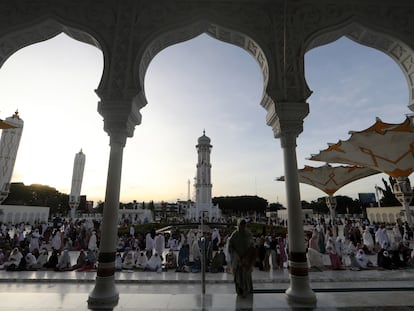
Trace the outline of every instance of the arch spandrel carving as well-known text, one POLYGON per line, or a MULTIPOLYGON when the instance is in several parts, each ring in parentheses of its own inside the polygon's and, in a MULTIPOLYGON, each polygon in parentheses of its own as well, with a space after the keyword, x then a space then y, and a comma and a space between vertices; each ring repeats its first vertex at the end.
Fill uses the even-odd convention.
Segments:
POLYGON ((264 85, 267 85, 271 75, 274 71, 271 52, 272 44, 272 33, 268 30, 272 28, 268 9, 263 7, 262 3, 271 3, 267 1, 217 1, 185 3, 181 1, 170 1, 166 6, 156 2, 150 6, 140 6, 140 10, 137 14, 134 28, 144 30, 135 34, 136 53, 135 70, 135 81, 143 86, 145 74, 151 60, 163 49, 174 44, 189 40, 203 33, 207 34, 216 39, 241 47, 254 57, 258 63, 263 73, 264 85))
POLYGON ((346 1, 342 2, 329 0, 316 2, 303 0, 301 5, 294 3, 290 5, 290 15, 296 15, 295 19, 301 21, 295 26, 303 29, 302 33, 303 53, 311 49, 334 41, 344 36, 356 42, 382 51, 397 62, 405 76, 409 87, 409 99, 408 108, 414 111, 414 76, 413 71, 414 47, 413 43, 414 31, 414 23, 412 18, 414 11, 413 3, 408 1, 391 1, 387 0, 379 1, 346 1))

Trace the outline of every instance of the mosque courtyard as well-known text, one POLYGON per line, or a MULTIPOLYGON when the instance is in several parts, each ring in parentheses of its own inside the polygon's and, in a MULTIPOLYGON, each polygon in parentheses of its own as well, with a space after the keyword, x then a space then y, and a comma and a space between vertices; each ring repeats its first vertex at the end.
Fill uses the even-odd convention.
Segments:
MULTIPOLYGON (((226 273, 206 273, 205 295, 202 295, 201 273, 185 273, 172 271, 160 272, 116 272, 115 277, 120 297, 118 305, 114 310, 414 310, 414 269, 394 270, 380 270, 376 269, 357 271, 347 269, 338 271, 329 270, 309 272, 312 288, 317 294, 317 306, 288 305, 284 291, 289 287, 289 275, 286 269, 280 270, 260 271, 256 268, 253 273, 254 285, 254 295, 250 298, 238 298, 234 290, 232 274, 226 273)), ((56 310, 87 310, 87 299, 94 286, 95 272, 14 271, 0 271, 0 311, 31 310, 51 311, 56 310)))

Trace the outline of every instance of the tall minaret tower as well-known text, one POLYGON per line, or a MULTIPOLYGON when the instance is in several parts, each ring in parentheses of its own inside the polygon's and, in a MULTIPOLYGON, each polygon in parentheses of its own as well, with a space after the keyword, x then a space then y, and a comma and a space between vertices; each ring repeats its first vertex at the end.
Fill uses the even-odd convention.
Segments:
POLYGON ((24 123, 22 119, 21 120, 17 111, 16 111, 14 115, 5 119, 6 123, 12 125, 13 128, 5 129, 2 130, 0 145, 0 204, 7 198, 9 193, 10 187, 10 183, 13 171, 23 129, 24 123))
POLYGON ((212 200, 211 168, 210 155, 212 146, 210 143, 210 138, 205 135, 205 131, 203 131, 203 135, 198 139, 198 143, 196 146, 198 153, 198 158, 196 180, 195 189, 196 187, 196 211, 199 218, 202 212, 206 211, 211 212, 212 200))
POLYGON ((69 199, 70 212, 70 217, 75 218, 76 210, 80 203, 80 195, 83 177, 84 172, 85 160, 85 156, 81 148, 80 152, 75 155, 73 171, 71 191, 69 199))

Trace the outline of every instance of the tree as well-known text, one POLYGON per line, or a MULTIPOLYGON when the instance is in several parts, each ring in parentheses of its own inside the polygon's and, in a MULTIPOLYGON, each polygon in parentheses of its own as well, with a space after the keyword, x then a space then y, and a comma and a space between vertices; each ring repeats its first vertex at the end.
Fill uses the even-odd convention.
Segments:
POLYGON ((267 210, 271 212, 275 212, 279 210, 286 209, 282 204, 278 203, 270 203, 268 206, 267 210))
POLYGON ((100 200, 100 202, 99 200, 96 207, 96 211, 97 213, 101 213, 102 215, 104 207, 104 202, 100 200))
POLYGON ((61 193, 54 188, 44 185, 37 184, 33 184, 29 186, 26 186, 22 183, 11 183, 9 196, 7 198, 4 202, 4 204, 13 205, 43 206, 50 207, 50 214, 52 215, 58 213, 66 214, 69 209, 69 195, 61 193))
POLYGON ((382 207, 397 206, 401 205, 394 195, 393 189, 392 187, 395 182, 395 180, 391 177, 389 177, 390 186, 384 178, 382 178, 383 185, 384 183, 384 188, 378 187, 380 190, 383 196, 380 200, 381 205, 382 207))
POLYGON ((250 196, 244 195, 246 196, 237 196, 215 197, 212 200, 213 204, 218 204, 220 209, 222 210, 223 214, 232 215, 239 215, 254 212, 265 213, 268 203, 266 199, 256 196, 250 196))

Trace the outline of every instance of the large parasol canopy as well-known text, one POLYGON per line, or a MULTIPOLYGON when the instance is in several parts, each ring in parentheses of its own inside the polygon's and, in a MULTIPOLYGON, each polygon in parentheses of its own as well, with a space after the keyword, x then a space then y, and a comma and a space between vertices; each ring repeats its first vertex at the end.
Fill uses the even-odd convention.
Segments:
POLYGON ((310 160, 322 161, 330 163, 341 163, 366 167, 377 170, 397 179, 396 187, 394 185, 394 193, 399 200, 405 207, 407 219, 411 226, 411 213, 409 210, 409 203, 405 201, 411 201, 412 192, 410 186, 405 183, 409 182, 408 177, 414 170, 414 126, 412 117, 406 117, 405 121, 399 124, 383 123, 378 117, 374 124, 366 129, 358 132, 352 131, 348 133, 352 136, 348 140, 344 141, 341 140, 334 144, 329 144, 329 147, 316 155, 312 155, 310 160), (401 200, 399 196, 401 193, 401 200))
MULTIPOLYGON (((318 167, 306 166, 298 171, 299 182, 311 185, 319 189, 328 195, 327 204, 330 209, 332 221, 334 217, 334 210, 336 206, 333 196, 335 192, 347 184, 365 177, 380 173, 380 171, 369 168, 354 165, 350 166, 345 166, 343 165, 334 167, 328 164, 318 167)), ((284 176, 277 179, 279 181, 285 181, 284 176)))
MULTIPOLYGON (((343 165, 334 167, 326 163, 324 166, 318 167, 306 166, 302 169, 298 170, 299 182, 311 185, 319 189, 329 195, 333 195, 338 190, 347 184, 365 177, 380 173, 379 171, 364 167, 354 166, 345 166, 343 165)), ((284 181, 284 176, 277 179, 279 181, 284 181)))
POLYGON ((405 121, 400 124, 391 124, 382 122, 378 117, 374 124, 365 130, 357 132, 352 131, 348 133, 352 136, 348 140, 344 141, 341 140, 334 144, 329 144, 329 147, 318 154, 310 156, 310 160, 323 161, 329 163, 340 163, 360 166, 369 168, 380 171, 394 178, 403 177, 408 177, 414 170, 414 128, 412 119, 407 117, 405 121))

